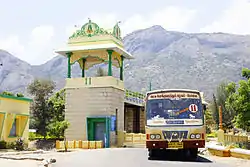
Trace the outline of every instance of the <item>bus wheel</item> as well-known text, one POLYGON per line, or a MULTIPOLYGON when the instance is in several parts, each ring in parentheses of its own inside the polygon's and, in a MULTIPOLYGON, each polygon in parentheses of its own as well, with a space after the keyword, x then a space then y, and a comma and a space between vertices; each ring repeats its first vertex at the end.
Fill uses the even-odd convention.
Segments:
POLYGON ((189 152, 190 158, 194 160, 196 160, 198 155, 198 148, 193 148, 195 149, 190 149, 189 152))
POLYGON ((153 150, 152 149, 148 149, 148 160, 152 160, 153 156, 153 150))
POLYGON ((150 149, 148 149, 148 156, 151 157, 152 155, 152 150, 150 149))
POLYGON ((157 156, 158 150, 156 149, 148 149, 148 154, 149 158, 153 158, 157 156))

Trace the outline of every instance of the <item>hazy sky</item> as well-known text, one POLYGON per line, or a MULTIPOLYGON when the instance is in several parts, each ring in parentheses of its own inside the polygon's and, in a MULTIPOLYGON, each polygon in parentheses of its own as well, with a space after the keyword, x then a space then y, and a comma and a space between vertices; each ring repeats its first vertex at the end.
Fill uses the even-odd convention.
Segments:
POLYGON ((152 0, 147 1, 143 0, 126 0, 122 1, 108 0, 94 0, 90 1, 84 0, 0 0, 0 49, 5 49, 17 57, 31 64, 40 64, 44 63, 55 56, 54 49, 59 48, 65 44, 68 37, 74 30, 74 25, 80 26, 87 22, 89 17, 100 26, 104 28, 112 28, 117 21, 122 21, 121 26, 123 36, 135 30, 149 27, 153 25, 161 25, 167 30, 171 30, 187 32, 223 32, 241 34, 250 34, 250 0, 152 0))

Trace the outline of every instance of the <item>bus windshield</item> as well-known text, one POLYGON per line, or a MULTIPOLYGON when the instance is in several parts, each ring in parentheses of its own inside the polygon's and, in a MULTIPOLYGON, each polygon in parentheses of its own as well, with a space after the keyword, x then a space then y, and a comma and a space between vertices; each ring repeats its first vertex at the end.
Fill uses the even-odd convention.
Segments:
POLYGON ((150 99, 148 100, 146 105, 147 117, 147 125, 203 125, 203 108, 202 103, 200 98, 186 98, 182 97, 184 98, 162 98, 150 99))

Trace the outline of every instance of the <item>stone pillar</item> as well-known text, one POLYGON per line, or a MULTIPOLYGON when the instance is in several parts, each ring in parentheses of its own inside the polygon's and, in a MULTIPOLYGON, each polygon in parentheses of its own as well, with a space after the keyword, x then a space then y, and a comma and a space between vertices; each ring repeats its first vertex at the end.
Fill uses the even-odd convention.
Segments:
POLYGON ((68 58, 68 72, 67 77, 70 78, 71 78, 71 66, 70 61, 72 54, 72 52, 70 52, 66 53, 66 54, 68 58))
POLYGON ((117 138, 117 145, 118 147, 122 147, 124 142, 125 136, 125 131, 118 131, 117 138))
POLYGON ((108 54, 108 76, 112 76, 112 56, 113 50, 107 50, 108 54))
POLYGON ((219 106, 219 129, 223 129, 222 122, 222 108, 223 107, 219 106))
POLYGON ((219 128, 217 136, 218 136, 218 142, 225 144, 224 143, 224 131, 222 125, 222 108, 223 107, 219 106, 219 128))
POLYGON ((140 133, 145 133, 145 112, 143 107, 140 107, 140 133))

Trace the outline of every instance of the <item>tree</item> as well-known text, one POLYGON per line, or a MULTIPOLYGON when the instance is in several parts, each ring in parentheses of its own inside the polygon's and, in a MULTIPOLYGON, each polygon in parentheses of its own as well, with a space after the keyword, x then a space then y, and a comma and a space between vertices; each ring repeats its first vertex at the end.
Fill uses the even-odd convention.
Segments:
POLYGON ((65 135, 65 131, 69 126, 70 125, 69 122, 65 121, 66 122, 62 123, 61 128, 63 134, 64 140, 65 153, 66 151, 67 153, 67 149, 66 140, 67 140, 65 135))
POLYGON ((222 82, 217 88, 216 91, 216 95, 213 95, 213 102, 211 108, 215 122, 216 122, 217 127, 218 129, 219 122, 219 118, 218 113, 219 113, 218 109, 220 105, 222 107, 223 127, 227 129, 229 129, 233 127, 233 122, 234 116, 237 114, 230 108, 226 107, 226 102, 229 96, 234 93, 234 90, 229 88, 231 85, 226 82, 222 82))
POLYGON ((205 113, 206 128, 206 133, 211 133, 211 129, 215 124, 215 122, 212 115, 212 111, 210 110, 206 110, 205 113))
POLYGON ((36 121, 33 117, 31 112, 31 115, 29 123, 29 128, 32 129, 36 129, 36 121))
POLYGON ((101 76, 107 76, 107 74, 108 76, 107 71, 106 72, 103 68, 99 67, 97 70, 96 76, 98 77, 101 76))
POLYGON ((53 121, 53 122, 49 124, 50 134, 50 135, 54 136, 58 138, 62 138, 61 137, 65 138, 65 131, 69 126, 69 122, 65 120, 61 121, 53 121))
MULTIPOLYGON (((230 96, 227 100, 227 108, 233 109, 236 113, 238 115, 236 115, 234 120, 237 127, 245 130, 250 131, 250 70, 245 68, 243 68, 242 71, 242 76, 246 79, 244 80, 240 80, 238 89, 232 94, 230 96)), ((231 89, 236 90, 236 85, 235 83, 231 83, 231 86, 227 89, 231 89)))
POLYGON ((48 101, 51 111, 52 110, 51 112, 53 116, 53 121, 64 121, 65 113, 65 89, 61 89, 61 90, 57 92, 52 96, 50 98, 48 101))
POLYGON ((51 111, 50 112, 52 116, 51 123, 49 126, 49 131, 50 135, 57 137, 57 138, 64 137, 64 127, 66 126, 65 119, 65 89, 63 89, 57 92, 52 96, 50 98, 48 101, 49 106, 51 111))
POLYGON ((51 122, 48 127, 50 135, 54 136, 58 138, 62 137, 64 138, 64 142, 65 152, 67 152, 66 140, 65 131, 69 126, 70 125, 68 121, 65 120, 65 89, 62 89, 54 94, 49 100, 48 103, 50 107, 52 116, 51 122))
POLYGON ((37 129, 37 133, 45 137, 44 138, 45 140, 48 130, 48 126, 50 122, 51 119, 50 108, 47 101, 53 92, 54 88, 55 88, 55 84, 53 81, 47 80, 41 80, 35 79, 28 87, 28 93, 34 96, 34 100, 31 106, 31 109, 32 113, 31 113, 33 121, 33 126, 37 129))
POLYGON ((243 68, 242 71, 242 76, 247 79, 250 79, 250 70, 247 68, 243 68))

